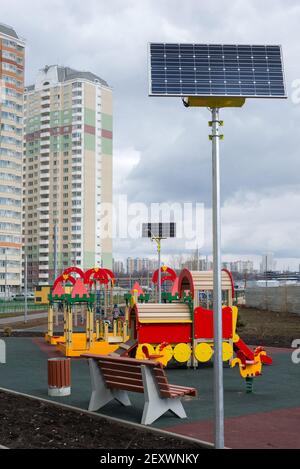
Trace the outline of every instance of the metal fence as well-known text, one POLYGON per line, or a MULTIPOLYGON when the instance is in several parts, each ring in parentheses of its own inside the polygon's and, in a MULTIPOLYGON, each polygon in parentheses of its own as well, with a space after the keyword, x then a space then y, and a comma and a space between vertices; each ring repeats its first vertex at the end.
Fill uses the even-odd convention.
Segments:
POLYGON ((247 288, 245 292, 245 298, 246 306, 251 307, 279 312, 289 312, 291 313, 300 314, 300 285, 283 285, 285 286, 273 287, 265 287, 247 288))
MULTIPOLYGON (((25 314, 25 302, 9 301, 5 301, 7 302, 2 301, 1 303, 0 301, 0 316, 5 314, 14 314, 18 315, 25 314)), ((27 309, 28 313, 33 312, 42 312, 47 311, 47 305, 44 305, 36 304, 32 301, 28 301, 27 305, 27 309)))

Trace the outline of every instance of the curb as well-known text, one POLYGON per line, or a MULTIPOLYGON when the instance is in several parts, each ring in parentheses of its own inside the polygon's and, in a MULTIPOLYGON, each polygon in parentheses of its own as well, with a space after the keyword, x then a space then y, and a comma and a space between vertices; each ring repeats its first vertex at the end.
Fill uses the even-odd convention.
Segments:
MULTIPOLYGON (((156 433, 163 436, 170 437, 178 440, 190 442, 197 444, 201 447, 205 449, 214 449, 214 444, 198 439, 191 437, 186 436, 160 429, 143 425, 125 420, 115 417, 111 417, 97 412, 93 412, 70 405, 61 403, 20 392, 1 387, 0 386, 0 391, 6 392, 15 395, 24 397, 42 402, 79 413, 83 413, 94 417, 106 420, 109 422, 114 422, 119 423, 125 426, 130 428, 134 428, 145 431, 156 433)), ((2 449, 10 449, 4 447, 2 449)))

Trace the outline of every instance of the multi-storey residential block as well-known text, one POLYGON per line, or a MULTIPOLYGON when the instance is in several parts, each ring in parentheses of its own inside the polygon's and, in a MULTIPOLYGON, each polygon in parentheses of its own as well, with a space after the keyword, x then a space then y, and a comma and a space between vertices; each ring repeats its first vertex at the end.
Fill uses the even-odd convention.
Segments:
MULTIPOLYGON (((129 257, 128 259, 127 257, 127 273, 131 274, 136 272, 137 273, 146 272, 151 271, 150 266, 151 264, 151 268, 153 267, 151 263, 153 261, 148 258, 142 258, 136 257, 138 258, 133 258, 129 257)), ((157 260, 156 262, 154 271, 155 270, 157 269, 157 260)))
POLYGON ((19 291, 21 284, 22 240, 22 214, 22 149, 24 74, 24 41, 20 38, 12 27, 0 24, 0 88, 1 92, 0 99, 0 295, 4 296, 19 291))
POLYGON ((113 260, 113 269, 114 273, 118 274, 120 273, 124 273, 124 265, 122 261, 118 260, 113 260))
POLYGON ((104 80, 92 73, 79 71, 55 65, 46 67, 39 72, 35 84, 25 89, 25 124, 23 198, 23 232, 28 265, 28 284, 32 285, 51 282, 54 276, 54 270, 58 272, 69 265, 78 265, 84 269, 97 265, 112 268, 112 239, 108 229, 110 225, 110 215, 105 214, 105 224, 103 220, 103 206, 112 203, 112 91, 104 80))
POLYGON ((272 252, 267 252, 262 255, 262 260, 260 264, 260 272, 263 273, 269 271, 274 271, 276 268, 276 262, 274 259, 274 253, 272 252))

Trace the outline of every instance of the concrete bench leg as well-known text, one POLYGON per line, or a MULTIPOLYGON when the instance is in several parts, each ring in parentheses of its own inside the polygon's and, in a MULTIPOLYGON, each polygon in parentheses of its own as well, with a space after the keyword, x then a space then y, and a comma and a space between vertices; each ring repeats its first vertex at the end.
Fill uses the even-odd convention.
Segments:
POLYGON ((152 423, 169 410, 173 412, 177 416, 181 418, 185 418, 187 417, 181 401, 180 397, 171 399, 172 398, 162 398, 159 393, 155 379, 149 367, 142 365, 141 368, 144 388, 145 402, 143 414, 141 423, 144 425, 148 425, 152 423))
POLYGON ((115 399, 123 405, 126 406, 130 406, 131 404, 129 397, 126 391, 122 390, 111 390, 106 387, 105 381, 102 375, 96 360, 92 359, 89 359, 89 365, 91 381, 92 392, 89 404, 88 411, 95 411, 99 409, 105 405, 112 400, 115 399))

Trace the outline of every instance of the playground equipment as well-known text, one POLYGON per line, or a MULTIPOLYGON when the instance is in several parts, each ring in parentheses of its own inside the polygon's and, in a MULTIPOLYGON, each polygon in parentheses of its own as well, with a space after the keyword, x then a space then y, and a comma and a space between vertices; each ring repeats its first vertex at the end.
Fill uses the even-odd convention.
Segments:
MULTIPOLYGON (((98 268, 90 269, 85 273, 75 268, 70 268, 55 280, 53 292, 49 296, 48 333, 45 337, 51 344, 55 344, 66 356, 79 356, 85 353, 96 354, 110 354, 134 357, 139 360, 155 359, 165 366, 174 358, 176 362, 192 367, 197 367, 198 363, 210 362, 214 355, 214 337, 213 312, 210 308, 213 286, 213 271, 191 271, 183 269, 178 278, 178 292, 171 291, 165 303, 149 303, 139 284, 134 285, 130 294, 125 295, 126 303, 125 319, 113 320, 113 327, 111 331, 105 316, 101 314, 99 319, 95 319, 95 296, 98 282, 106 287, 114 282, 113 272, 98 268), (53 336, 53 308, 55 303, 63 304, 64 320, 64 336, 53 336), (73 332, 74 306, 78 304, 84 305, 86 319, 84 332, 73 332)), ((238 308, 232 304, 234 296, 234 287, 231 273, 225 268, 222 272, 222 297, 223 301, 222 314, 222 357, 224 362, 229 362, 233 368, 238 363, 241 376, 246 380, 247 390, 251 392, 253 379, 261 374, 262 364, 271 364, 272 360, 261 347, 251 350, 236 333, 238 308)))
POLYGON ((41 286, 37 286, 35 287, 34 296, 34 300, 35 304, 45 304, 43 305, 49 304, 49 300, 48 297, 51 291, 51 286, 49 285, 45 285, 41 286))
POLYGON ((85 272, 84 276, 84 280, 85 284, 89 285, 91 290, 95 294, 96 306, 96 312, 105 319, 112 314, 113 304, 113 289, 115 282, 115 276, 113 272, 108 269, 95 267, 90 269, 85 272))
POLYGON ((247 392, 251 393, 253 389, 253 381, 255 377, 262 375, 262 364, 272 364, 272 359, 267 354, 263 347, 257 347, 253 352, 248 349, 243 342, 239 338, 239 345, 237 351, 237 357, 233 359, 231 363, 231 367, 234 367, 238 363, 241 377, 245 379, 247 392))
MULTIPOLYGON (((131 306, 129 313, 129 328, 134 331, 137 343, 136 358, 141 359, 146 359, 156 354, 157 360, 165 365, 173 358, 179 363, 185 363, 189 366, 196 367, 200 363, 208 362, 213 358, 214 348, 213 310, 202 307, 202 303, 211 304, 211 295, 213 288, 213 271, 190 271, 184 268, 179 276, 178 285, 178 295, 179 301, 173 300, 170 296, 168 302, 163 304, 142 304, 136 303, 131 306)), ((223 298, 222 317, 223 328, 222 333, 222 357, 224 362, 229 361, 232 366, 239 364, 241 375, 249 386, 249 380, 260 375, 263 364, 271 364, 272 360, 261 347, 252 352, 238 335, 236 331, 238 308, 232 305, 234 294, 234 287, 231 274, 225 268, 222 272, 222 294, 223 298), (235 353, 237 358, 233 359, 235 353)))
POLYGON ((105 315, 96 320, 95 315, 96 302, 95 301, 95 283, 109 285, 114 278, 114 274, 106 269, 102 269, 98 268, 90 269, 85 273, 76 267, 72 267, 67 270, 55 280, 52 293, 49 296, 48 323, 48 331, 46 335, 46 340, 50 343, 54 345, 67 356, 79 356, 84 352, 103 354, 112 353, 128 340, 127 329, 127 319, 119 319, 113 322, 113 331, 109 332, 109 326, 105 315), (53 313, 55 304, 59 304, 63 308, 64 322, 64 333, 60 336, 54 335, 53 330, 53 313), (74 309, 76 305, 80 305, 84 306, 85 324, 85 332, 73 332, 74 309), (77 279, 71 274, 76 273, 79 277, 77 279), (67 293, 67 288, 72 289, 67 293))
POLYGON ((152 282, 155 286, 158 292, 159 280, 162 288, 164 287, 161 293, 161 299, 163 302, 170 301, 170 299, 177 299, 178 301, 178 296, 176 296, 178 291, 178 279, 177 275, 175 271, 169 267, 164 264, 161 268, 156 270, 153 274, 152 278, 152 282), (171 285, 171 289, 170 287, 168 292, 167 285, 171 285))
POLYGON ((135 282, 130 292, 125 294, 124 297, 126 304, 127 308, 129 304, 133 304, 137 302, 142 303, 148 303, 149 299, 150 299, 150 295, 149 293, 145 293, 138 282, 135 282))

